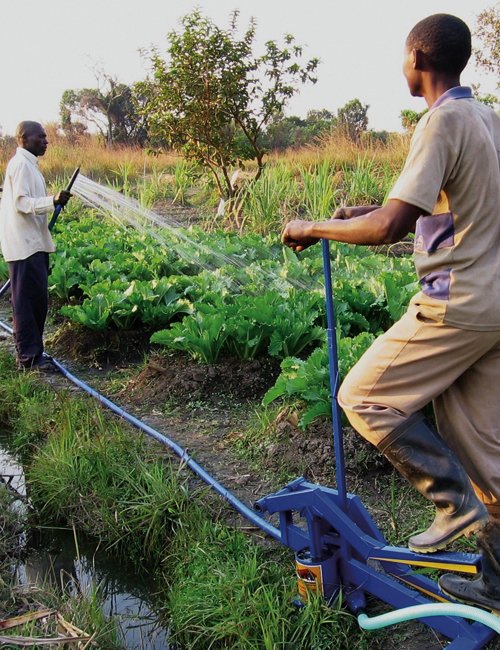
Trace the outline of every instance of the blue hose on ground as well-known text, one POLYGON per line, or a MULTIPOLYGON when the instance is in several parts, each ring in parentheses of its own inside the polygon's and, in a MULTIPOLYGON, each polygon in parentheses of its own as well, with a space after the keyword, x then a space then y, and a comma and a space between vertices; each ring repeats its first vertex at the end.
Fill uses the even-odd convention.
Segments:
POLYGON ((7 279, 7 280, 4 285, 0 288, 0 298, 9 290, 10 286, 10 279, 7 279))
MULTIPOLYGON (((10 334, 11 335, 15 334, 14 333, 12 328, 4 323, 0 321, 0 327, 10 334)), ((0 298, 2 294, 1 293, 1 288, 0 291, 0 298)))
MULTIPOLYGON (((243 516, 277 541, 281 543, 281 532, 242 502, 231 492, 209 474, 183 448, 166 436, 127 412, 84 382, 73 375, 60 363, 56 359, 51 358, 52 362, 67 379, 131 424, 169 448, 180 457, 182 462, 186 465, 206 483, 225 499, 243 516)), ((9 333, 13 334, 12 328, 0 321, 0 327, 9 333)))
POLYGON ((384 627, 406 621, 428 617, 437 616, 455 616, 468 619, 473 620, 489 627, 500 634, 500 617, 478 608, 464 604, 444 603, 433 603, 412 606, 396 610, 377 616, 369 618, 365 613, 358 615, 358 623, 361 628, 367 630, 377 630, 384 627))

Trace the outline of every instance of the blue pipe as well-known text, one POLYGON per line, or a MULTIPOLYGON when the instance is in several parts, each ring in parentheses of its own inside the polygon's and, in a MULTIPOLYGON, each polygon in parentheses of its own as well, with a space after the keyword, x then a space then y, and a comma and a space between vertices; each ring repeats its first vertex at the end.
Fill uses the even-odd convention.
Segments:
POLYGON ((476 621, 500 633, 500 617, 475 607, 463 604, 447 603, 432 603, 412 606, 396 610, 377 616, 369 618, 365 613, 358 615, 358 623, 361 628, 367 630, 376 630, 391 625, 410 620, 436 616, 456 616, 476 621))
MULTIPOLYGON (((67 379, 90 395, 112 411, 134 426, 168 447, 177 454, 186 465, 206 483, 225 499, 243 516, 277 541, 281 542, 281 532, 237 498, 234 494, 215 479, 186 452, 182 447, 166 436, 127 412, 123 409, 69 372, 62 364, 52 357, 48 357, 61 373, 67 379)), ((0 321, 0 327, 11 334, 13 334, 12 328, 0 321)))
POLYGON ((329 243, 328 239, 322 239, 322 246, 323 264, 325 287, 325 300, 327 324, 329 371, 331 394, 331 401, 335 463, 336 483, 342 510, 347 513, 347 495, 342 423, 340 407, 337 398, 340 380, 339 375, 335 309, 334 305, 329 243))
POLYGON ((15 334, 14 333, 13 329, 9 326, 1 321, 0 322, 0 327, 6 331, 11 335, 15 334))

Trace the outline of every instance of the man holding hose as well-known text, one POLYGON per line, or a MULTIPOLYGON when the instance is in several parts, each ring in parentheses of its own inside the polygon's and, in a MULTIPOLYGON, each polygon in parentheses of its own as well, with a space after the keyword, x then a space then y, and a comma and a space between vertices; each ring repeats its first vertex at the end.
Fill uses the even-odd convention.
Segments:
POLYGON ((44 128, 38 122, 22 121, 16 129, 17 151, 7 165, 0 208, 0 241, 2 253, 8 265, 11 284, 11 299, 13 311, 14 329, 18 365, 19 369, 35 369, 51 373, 57 369, 44 357, 43 335, 48 305, 48 285, 49 253, 54 252, 55 247, 48 228, 48 217, 57 205, 66 206, 71 194, 64 189, 54 196, 47 196, 45 181, 38 167, 38 157, 45 154, 48 142, 44 128))
POLYGON ((421 289, 413 298, 405 315, 375 342, 345 378, 337 398, 353 427, 366 439, 379 448, 399 472, 437 508, 430 528, 409 538, 409 546, 414 552, 429 553, 444 548, 456 538, 477 531, 482 557, 482 573, 472 581, 452 574, 440 577, 441 590, 459 600, 500 611, 500 400, 496 392, 500 383, 500 119, 494 111, 474 100, 470 89, 460 85, 460 75, 471 55, 471 34, 466 24, 454 16, 439 13, 422 20, 412 29, 406 41, 403 69, 411 95, 423 97, 429 109, 416 127, 405 166, 383 207, 340 208, 327 222, 292 221, 286 225, 281 240, 298 252, 324 238, 353 244, 376 245, 395 242, 414 231, 414 258, 421 289), (421 413, 428 402, 433 402, 438 430, 421 413))

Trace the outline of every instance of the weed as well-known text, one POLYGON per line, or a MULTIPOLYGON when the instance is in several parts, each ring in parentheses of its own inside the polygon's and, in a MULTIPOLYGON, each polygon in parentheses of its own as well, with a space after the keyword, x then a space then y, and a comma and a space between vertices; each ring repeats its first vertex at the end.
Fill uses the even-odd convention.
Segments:
POLYGON ((326 160, 313 167, 306 168, 301 169, 301 176, 303 191, 302 202, 305 208, 307 214, 307 218, 313 220, 324 220, 329 219, 334 209, 336 198, 338 191, 333 180, 331 166, 326 160))
POLYGON ((186 202, 189 189, 193 186, 199 174, 198 169, 194 164, 184 160, 180 160, 174 167, 174 195, 172 201, 173 203, 178 202, 183 206, 186 202))
POLYGON ((263 234, 281 230, 286 217, 292 211, 292 207, 298 198, 298 186, 292 169, 282 164, 265 167, 261 176, 257 181, 249 183, 243 191, 241 200, 243 215, 243 224, 245 228, 254 232, 263 234))
POLYGON ((377 164, 374 160, 365 156, 357 159, 355 166, 345 165, 342 166, 343 180, 342 194, 344 204, 357 205, 381 205, 383 202, 394 180, 394 175, 390 166, 377 164))

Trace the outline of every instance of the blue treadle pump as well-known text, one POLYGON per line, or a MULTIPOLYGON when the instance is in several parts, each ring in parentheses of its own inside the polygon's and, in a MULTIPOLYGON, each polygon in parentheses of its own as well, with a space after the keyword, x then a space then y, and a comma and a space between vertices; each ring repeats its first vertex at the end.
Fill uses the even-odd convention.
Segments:
MULTIPOLYGON (((474 554, 443 552, 426 555, 414 553, 407 548, 390 546, 357 496, 347 492, 341 414, 337 399, 339 378, 334 305, 333 300, 329 242, 322 239, 326 305, 330 380, 331 387, 336 489, 310 483, 303 478, 296 479, 277 492, 261 498, 255 505, 259 511, 278 515, 282 543, 295 552, 299 596, 304 599, 308 589, 320 591, 328 603, 341 592, 343 600, 352 612, 363 617, 368 595, 374 596, 397 610, 432 604, 441 608, 438 615, 433 614, 419 616, 420 621, 452 641, 447 647, 454 650, 480 650, 497 634, 493 628, 476 621, 471 623, 460 615, 441 615, 441 611, 450 611, 437 603, 449 603, 453 602, 440 591, 436 582, 418 571, 433 569, 477 574, 480 568, 480 557, 474 554)), ((430 608, 417 608, 426 611, 430 608)))

